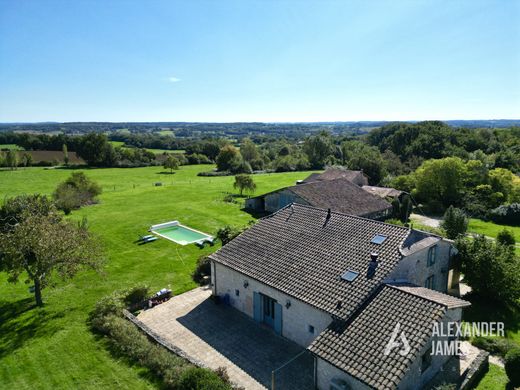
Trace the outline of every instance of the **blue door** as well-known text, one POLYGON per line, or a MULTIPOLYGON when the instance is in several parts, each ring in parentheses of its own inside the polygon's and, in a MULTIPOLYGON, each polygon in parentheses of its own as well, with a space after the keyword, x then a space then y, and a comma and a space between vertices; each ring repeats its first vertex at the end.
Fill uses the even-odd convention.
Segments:
POLYGON ((260 293, 256 292, 254 292, 253 300, 254 320, 258 322, 262 322, 263 318, 262 313, 262 297, 260 293))
POLYGON ((281 335, 282 333, 282 307, 280 304, 276 303, 274 305, 274 329, 277 334, 281 335))

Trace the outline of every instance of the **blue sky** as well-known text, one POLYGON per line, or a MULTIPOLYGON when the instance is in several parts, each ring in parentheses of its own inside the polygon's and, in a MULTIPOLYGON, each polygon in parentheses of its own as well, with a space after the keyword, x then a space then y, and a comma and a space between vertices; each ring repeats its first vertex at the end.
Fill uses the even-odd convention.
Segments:
POLYGON ((421 1, 268 1, 162 1, 0 0, 0 121, 320 121, 520 118, 520 0, 484 1, 475 0, 421 1))

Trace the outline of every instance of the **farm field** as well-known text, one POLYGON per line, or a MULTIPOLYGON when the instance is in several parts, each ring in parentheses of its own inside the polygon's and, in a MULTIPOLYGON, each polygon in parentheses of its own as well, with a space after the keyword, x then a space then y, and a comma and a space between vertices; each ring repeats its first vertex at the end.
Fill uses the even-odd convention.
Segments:
POLYGON ((19 146, 15 144, 0 144, 0 150, 15 150, 20 151, 24 150, 24 148, 19 146))
MULTIPOLYGON (((244 225, 255 218, 241 210, 242 205, 223 202, 224 192, 233 192, 233 177, 197 177, 197 172, 210 170, 212 165, 184 166, 173 175, 163 173, 162 167, 93 169, 82 170, 103 187, 100 203, 71 213, 75 221, 87 216, 90 227, 99 237, 106 249, 107 261, 103 276, 92 272, 83 272, 70 282, 57 281, 55 287, 43 290, 44 308, 34 308, 34 299, 25 284, 7 284, 5 274, 0 274, 0 388, 13 389, 33 389, 36 383, 39 389, 73 388, 90 389, 108 388, 129 389, 149 389, 157 387, 145 370, 113 358, 103 345, 88 329, 87 317, 97 300, 115 290, 141 283, 149 284, 154 291, 169 285, 176 295, 196 286, 190 276, 197 258, 216 250, 218 246, 199 249, 194 245, 180 246, 163 239, 141 246, 134 244, 138 236, 145 233, 150 225, 177 219, 190 227, 211 234, 226 224, 244 225), (155 187, 154 182, 162 182, 163 186, 155 187)), ((56 186, 74 171, 69 169, 54 169, 30 168, 13 171, 0 170, 0 199, 20 194, 37 192, 50 195, 56 186)), ((293 184, 296 180, 305 178, 310 172, 254 175, 258 194, 293 184)))
MULTIPOLYGON (((185 150, 178 149, 178 150, 159 149, 149 148, 145 148, 155 154, 172 153, 181 153, 179 154, 185 153, 185 150)), ((128 148, 123 141, 108 141, 115 147, 119 147, 128 148)))

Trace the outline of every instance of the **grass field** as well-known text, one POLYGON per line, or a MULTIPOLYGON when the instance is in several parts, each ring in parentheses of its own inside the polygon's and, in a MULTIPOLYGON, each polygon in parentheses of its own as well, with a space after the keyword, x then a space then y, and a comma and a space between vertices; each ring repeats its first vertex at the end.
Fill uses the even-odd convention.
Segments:
MULTIPOLYGON (((243 225, 254 218, 241 210, 241 205, 223 202, 224 192, 233 192, 233 177, 196 177, 197 172, 210 170, 212 166, 184 166, 173 175, 163 173, 160 167, 121 169, 84 169, 87 175, 102 185, 104 191, 98 204, 72 213, 72 219, 87 217, 92 231, 98 234, 106 248, 107 262, 103 276, 92 272, 83 272, 70 282, 57 281, 55 287, 43 290, 44 308, 34 308, 33 297, 25 284, 7 284, 5 274, 0 274, 0 388, 11 389, 115 389, 149 389, 158 387, 144 370, 113 358, 103 345, 103 341, 95 338, 88 329, 87 317, 97 299, 113 291, 139 283, 147 283, 155 290, 170 286, 176 295, 194 287, 190 275, 198 256, 217 250, 217 246, 200 250, 194 245, 180 246, 163 239, 141 246, 133 243, 140 234, 145 234, 150 225, 177 219, 188 226, 213 235, 219 227, 228 224, 243 225), (153 182, 163 182, 162 187, 154 187, 153 182)), ((24 193, 51 193, 58 183, 70 175, 73 170, 29 168, 15 171, 0 170, 0 199, 24 193)), ((296 180, 305 178, 309 172, 258 175, 254 177, 260 193, 293 184, 296 180)))
POLYGON ((0 150, 6 150, 4 149, 12 150, 16 150, 23 151, 24 149, 24 148, 15 144, 0 144, 0 150))
POLYGON ((492 222, 488 222, 477 219, 470 219, 468 227, 468 232, 471 232, 485 235, 486 236, 496 238, 499 232, 503 230, 503 229, 507 229, 513 233, 515 237, 517 243, 520 243, 520 227, 509 226, 503 225, 499 225, 492 222))
MULTIPOLYGON (((172 153, 181 153, 179 154, 185 153, 185 150, 180 150, 182 149, 175 150, 159 149, 147 148, 147 149, 155 154, 172 153)), ((126 147, 124 142, 122 141, 108 141, 115 147, 126 147)))

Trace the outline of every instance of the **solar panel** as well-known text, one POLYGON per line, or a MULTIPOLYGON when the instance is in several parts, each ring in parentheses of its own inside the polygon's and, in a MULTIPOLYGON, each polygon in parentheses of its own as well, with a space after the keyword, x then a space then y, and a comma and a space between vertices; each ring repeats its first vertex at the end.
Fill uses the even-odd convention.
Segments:
POLYGON ((387 236, 381 235, 377 234, 379 235, 374 236, 370 243, 372 243, 380 245, 387 239, 387 236))
POLYGON ((346 272, 341 275, 341 279, 350 282, 354 281, 359 274, 360 273, 351 270, 347 270, 346 272))

